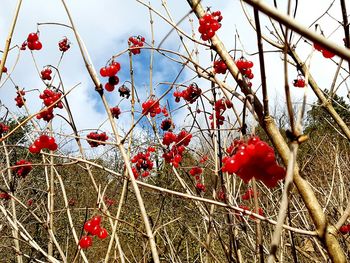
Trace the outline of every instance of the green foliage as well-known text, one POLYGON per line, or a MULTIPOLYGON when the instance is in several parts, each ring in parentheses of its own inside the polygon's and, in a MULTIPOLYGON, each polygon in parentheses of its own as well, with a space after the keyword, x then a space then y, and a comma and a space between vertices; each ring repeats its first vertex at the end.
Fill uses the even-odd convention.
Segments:
MULTIPOLYGON (((331 116, 327 113, 319 102, 317 104, 313 105, 307 113, 307 124, 305 130, 306 133, 312 132, 317 129, 321 129, 325 132, 332 130, 334 130, 335 122, 331 116)), ((329 97, 329 100, 335 110, 347 125, 350 125, 350 105, 345 101, 343 97, 336 95, 338 94, 333 94, 332 99, 330 101, 329 92, 330 91, 326 90, 324 92, 327 97, 329 97)))

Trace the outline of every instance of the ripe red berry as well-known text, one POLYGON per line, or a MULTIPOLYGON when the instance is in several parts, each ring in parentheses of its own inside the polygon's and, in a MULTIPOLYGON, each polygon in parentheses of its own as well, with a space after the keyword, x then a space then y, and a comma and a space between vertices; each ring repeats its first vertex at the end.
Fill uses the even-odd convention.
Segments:
POLYGON ((23 178, 27 176, 30 172, 32 169, 32 167, 31 162, 29 162, 25 160, 22 159, 22 160, 17 161, 15 165, 20 165, 20 167, 17 167, 13 168, 13 169, 18 176, 23 178))
POLYGON ((39 38, 37 33, 30 33, 27 38, 27 41, 30 42, 34 42, 38 40, 39 38))
POLYGON ((38 148, 36 145, 32 144, 29 148, 29 151, 34 154, 39 153, 41 149, 42 148, 38 148))
POLYGON ((199 182, 197 182, 196 187, 199 191, 204 192, 206 191, 206 189, 205 185, 199 182))
POLYGON ((48 150, 52 151, 56 151, 58 149, 58 145, 55 143, 51 144, 49 144, 47 148, 48 150))
POLYGON ((88 232, 89 233, 91 233, 93 229, 94 226, 92 224, 90 220, 89 220, 85 222, 84 226, 84 230, 88 232))
POLYGON ((209 40, 210 39, 214 36, 216 31, 221 27, 221 23, 220 22, 222 19, 221 13, 217 10, 216 12, 204 14, 202 18, 199 19, 199 23, 200 25, 198 29, 199 33, 201 33, 201 38, 205 41, 209 40))
POLYGON ((24 98, 25 92, 24 90, 19 90, 15 92, 17 93, 17 95, 15 99, 16 103, 16 107, 17 105, 20 109, 24 104, 24 102, 27 100, 24 98))
POLYGON ((34 49, 37 50, 41 50, 42 48, 42 43, 39 41, 34 41, 33 44, 34 49))
POLYGON ((101 220, 101 216, 97 216, 99 215, 92 217, 90 220, 92 226, 95 226, 100 225, 102 218, 101 220))
POLYGON ((106 67, 102 67, 100 70, 100 75, 103 77, 107 77, 108 76, 108 72, 106 67))
POLYGON ((142 53, 140 48, 144 46, 145 38, 141 36, 136 36, 138 37, 129 37, 128 42, 129 42, 130 52, 135 55, 142 53))
POLYGON ((344 235, 349 233, 350 231, 350 225, 344 225, 340 227, 339 231, 344 235))
POLYGON ((70 48, 70 43, 68 39, 66 38, 68 37, 65 37, 61 40, 60 40, 58 44, 59 48, 60 51, 65 52, 70 48))
POLYGON ((47 67, 48 68, 43 69, 41 72, 41 78, 44 80, 50 80, 52 79, 51 75, 52 71, 51 69, 47 67))
POLYGON ((104 143, 108 138, 108 137, 105 132, 101 133, 92 132, 87 135, 87 141, 91 147, 96 147, 100 145, 105 145, 105 143, 104 143), (93 140, 97 140, 95 141, 91 141, 93 140), (91 139, 93 139, 92 140, 88 140, 91 139))
POLYGON ((111 85, 108 81, 105 85, 105 87, 106 91, 111 92, 113 91, 115 87, 113 86, 115 85, 111 85))
POLYGON ((93 226, 93 227, 90 233, 94 236, 96 236, 100 233, 101 229, 100 225, 97 225, 93 226))
POLYGON ((120 108, 116 106, 117 107, 110 108, 111 113, 114 118, 118 119, 120 114, 121 114, 121 112, 120 108))
POLYGON ((323 57, 328 58, 332 58, 336 55, 335 54, 329 51, 324 49, 323 51, 322 49, 322 53, 323 57))
POLYGON ((0 122, 0 138, 2 134, 7 132, 8 130, 9 132, 9 126, 5 125, 4 123, 0 122))
POLYGON ((106 229, 105 228, 101 228, 99 234, 98 233, 98 238, 103 239, 107 238, 108 237, 108 233, 106 229))
POLYGON ((80 239, 79 244, 82 249, 86 249, 90 247, 92 244, 92 237, 90 236, 84 236, 80 239))
POLYGON ((7 200, 11 199, 11 197, 8 193, 4 192, 0 192, 0 200, 3 199, 3 200, 7 200))

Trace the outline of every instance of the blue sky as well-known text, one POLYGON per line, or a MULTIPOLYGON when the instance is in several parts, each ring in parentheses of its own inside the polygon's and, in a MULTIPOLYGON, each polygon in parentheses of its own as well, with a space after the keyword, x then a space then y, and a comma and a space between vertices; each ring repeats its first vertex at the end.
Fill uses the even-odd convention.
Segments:
MULTIPOLYGON (((135 1, 95 0, 77 0, 67 2, 78 30, 88 49, 93 63, 97 71, 114 55, 126 48, 129 35, 143 35, 149 43, 151 36, 148 9, 135 1)), ((64 56, 60 68, 66 90, 80 83, 71 93, 68 98, 79 129, 96 128, 102 125, 102 129, 109 130, 109 124, 104 122, 106 117, 101 103, 85 68, 73 33, 67 28, 50 25, 44 25, 39 27, 43 50, 33 54, 39 69, 48 64, 56 65, 60 55, 57 48, 57 42, 65 35, 72 41, 72 47, 64 56)), ((242 13, 239 1, 203 1, 203 6, 211 6, 213 10, 221 10, 224 16, 223 25, 218 34, 229 50, 237 46, 240 50, 243 46, 248 54, 257 52, 255 33, 242 13), (241 43, 234 43, 236 29, 239 34, 241 43)), ((13 38, 12 43, 19 45, 25 40, 28 33, 36 31, 38 22, 48 22, 69 23, 60 0, 24 0, 13 38)), ((12 75, 14 82, 27 90, 34 89, 43 90, 44 86, 36 72, 30 51, 20 52, 19 61, 12 75)), ((279 53, 266 53, 266 60, 270 98, 284 105, 283 76, 283 64, 279 53)), ((162 82, 172 82, 181 68, 178 64, 170 61, 162 56, 155 53, 154 60, 153 85, 158 96, 166 87, 158 84, 162 82)), ((142 54, 133 57, 136 87, 142 103, 148 97, 150 52, 143 49, 142 54)), ((335 70, 334 64, 322 58, 316 51, 311 60, 311 72, 325 89, 331 84, 335 70), (330 68, 325 74, 324 67, 330 68)), ((331 1, 319 1, 316 8, 313 1, 299 1, 298 21, 308 26, 325 10, 331 1)), ((335 41, 341 43, 343 31, 337 28, 339 23, 331 17, 341 18, 339 5, 335 4, 330 11, 331 16, 325 15, 319 22, 325 34, 335 41)), ((0 12, 0 49, 4 45, 16 2, 12 0, 4 0, 0 12)), ((8 80, 0 90, 1 101, 18 115, 24 112, 14 107, 15 88, 8 80)), ((175 22, 190 10, 186 1, 168 0, 168 7, 175 22)), ((154 14, 154 33, 156 45, 161 41, 172 27, 154 14)), ((184 53, 176 32, 172 32, 161 47, 184 53)), ((129 79, 129 59, 126 53, 116 59, 123 67, 118 74, 121 83, 129 79)), ((39 110, 42 102, 38 99, 39 90, 27 94, 28 106, 32 112, 39 110)), ((198 61, 205 67, 210 67, 210 51, 200 46, 198 61)), ((311 53, 311 46, 300 41, 296 49, 304 60, 311 53)), ((112 107, 119 102, 118 91, 105 94, 112 107)), ((130 123, 130 116, 125 114, 117 123, 125 131, 130 123)), ((14 65, 18 52, 15 48, 9 55, 7 65, 10 69, 14 65)), ((191 71, 185 70, 177 83, 187 83, 193 75, 191 71)), ((262 14, 263 32, 270 36, 269 31, 272 27, 269 21, 262 14)), ((187 18, 180 25, 181 29, 192 35, 191 25, 187 18)), ((187 112, 176 112, 175 123, 183 124, 187 112)), ((152 0, 152 6, 166 16, 160 0, 152 0)), ((202 79, 195 79, 199 86, 204 90, 210 87, 210 83, 202 79)), ((253 83, 255 87, 260 85, 258 66, 253 69, 255 76, 253 83)), ((292 94, 295 101, 299 101, 304 91, 293 89, 292 94)), ((54 123, 59 131, 68 129, 65 124, 56 119, 54 123)), ((291 66, 289 74, 291 82, 296 77, 297 73, 291 66)), ((250 56, 244 55, 258 65, 258 57, 254 55, 250 56)), ((129 102, 123 101, 121 105, 124 111, 129 109, 129 102)), ((195 18, 193 24, 197 39, 199 37, 197 31, 198 23, 195 18)), ((310 92, 308 102, 312 103, 315 99, 310 92)), ((171 107, 179 106, 168 97, 171 107)), ((190 49, 195 46, 185 39, 190 49)), ((228 79, 228 83, 235 85, 233 79, 228 79)), ((341 88, 340 92, 345 95, 346 89, 341 88)), ((39 124, 44 127, 45 123, 40 120, 39 124)), ((267 50, 273 49, 265 44, 267 50)))

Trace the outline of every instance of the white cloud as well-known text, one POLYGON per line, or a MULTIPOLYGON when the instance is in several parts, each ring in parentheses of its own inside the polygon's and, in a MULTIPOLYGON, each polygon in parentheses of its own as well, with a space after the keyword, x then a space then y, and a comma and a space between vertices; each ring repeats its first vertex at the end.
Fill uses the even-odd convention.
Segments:
MULTIPOLYGON (((131 35, 144 35, 149 43, 151 38, 148 9, 135 1, 91 0, 67 1, 76 26, 86 45, 97 70, 113 55, 126 48, 126 40, 131 35)), ((68 96, 78 129, 97 128, 106 119, 106 115, 100 111, 102 105, 94 91, 93 83, 88 76, 73 33, 67 28, 50 25, 44 25, 39 27, 44 50, 34 53, 36 61, 40 69, 47 64, 56 65, 60 55, 56 44, 63 36, 67 36, 72 42, 72 48, 65 54, 60 68, 66 90, 80 82, 82 83, 68 96)), ((203 1, 204 6, 212 6, 212 10, 221 10, 224 16, 223 25, 218 34, 229 50, 235 47, 242 49, 241 43, 235 41, 236 28, 245 49, 249 54, 257 51, 255 34, 242 13, 239 1, 203 1)), ((28 33, 36 31, 36 22, 51 22, 68 23, 67 16, 60 1, 33 0, 23 2, 12 43, 20 45, 25 39, 28 33)), ((35 69, 29 51, 21 52, 21 57, 12 77, 16 84, 27 89, 38 89, 43 90, 44 86, 35 69)), ((266 60, 270 98, 274 100, 274 94, 279 94, 279 98, 284 101, 283 82, 283 64, 278 53, 266 53, 266 60)), ((311 65, 311 71, 323 87, 329 87, 335 70, 334 65, 315 52, 311 65), (319 72, 324 72, 325 65, 331 69, 325 74, 319 72)), ((311 1, 299 1, 299 12, 296 19, 307 26, 318 17, 321 10, 325 10, 330 1, 319 1, 316 9, 311 1), (303 15, 306 9, 309 15, 303 15)), ((134 61, 136 79, 139 94, 142 99, 146 99, 149 79, 148 74, 149 60, 135 56, 134 61), (140 80, 139 71, 146 71, 140 80)), ((16 2, 12 0, 3 0, 2 7, 0 11, 0 44, 5 43, 7 32, 11 22, 16 2)), ((168 77, 173 76, 177 66, 171 62, 167 65, 164 59, 158 59, 153 62, 160 67, 154 74, 154 85, 162 81, 174 81, 168 77)), ((190 9, 185 1, 168 1, 169 9, 175 21, 179 21, 190 9)), ((153 13, 155 39, 158 44, 167 34, 172 27, 153 13)), ((0 91, 1 100, 14 111, 18 112, 14 105, 15 89, 9 80, 0 91)), ((327 36, 339 25, 327 15, 319 21, 327 36)), ((172 32, 161 47, 177 50, 179 46, 179 42, 176 32, 172 32)), ((33 111, 38 110, 42 103, 37 97, 39 92, 33 92, 27 96, 29 108, 33 111)), ((210 67, 210 51, 200 48, 199 61, 206 67, 210 67)), ((305 60, 310 50, 310 46, 299 42, 297 49, 305 60)), ((118 123, 126 130, 130 122, 129 116, 126 112, 118 123)), ((179 26, 191 36, 191 25, 186 18, 179 26)), ((106 94, 113 107, 118 102, 119 94, 106 94)), ((160 0, 153 0, 152 5, 166 16, 160 0)), ((253 81, 255 88, 260 84, 258 67, 254 66, 255 79, 253 81)), ((9 56, 7 66, 11 67, 15 60, 17 51, 12 51, 9 56)), ((128 56, 125 54, 116 60, 122 62, 122 67, 128 68, 128 56)), ((330 11, 333 16, 340 17, 339 5, 335 5, 330 11)), ((338 30, 332 37, 338 43, 341 39, 342 30, 338 30)), ((269 34, 264 25, 271 27, 268 20, 261 15, 265 34, 269 34)), ((122 69, 121 78, 122 83, 128 78, 128 70, 122 69)), ((292 90, 296 100, 300 99, 303 91, 297 90, 292 90)), ((186 113, 176 113, 176 120, 184 121, 186 113)), ((209 83, 199 78, 198 85, 209 88, 209 83)), ((183 75, 183 79, 193 76, 193 72, 185 71, 183 75)), ((289 75, 291 82, 297 73, 292 68, 289 75)), ((258 65, 258 56, 246 56, 258 65)), ((124 112, 129 106, 129 102, 124 101, 122 105, 124 112)), ((198 23, 195 19, 194 24, 195 32, 198 38, 197 27, 198 23)), ((106 122, 102 128, 110 130, 109 126, 106 122)), ((231 79, 229 83, 234 86, 235 82, 231 79)), ((158 94, 165 88, 160 87, 158 94)), ((265 44, 266 49, 271 50, 269 46, 265 44)), ((141 51, 145 53, 150 51, 141 51)))

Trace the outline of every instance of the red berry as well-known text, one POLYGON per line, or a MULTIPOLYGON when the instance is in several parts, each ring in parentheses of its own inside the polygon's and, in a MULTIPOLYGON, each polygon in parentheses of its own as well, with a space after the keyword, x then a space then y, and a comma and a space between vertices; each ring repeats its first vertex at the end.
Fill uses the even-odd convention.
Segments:
POLYGON ((30 33, 27 38, 27 41, 30 42, 34 42, 38 40, 39 38, 37 33, 30 33))
POLYGON ((33 144, 29 147, 29 151, 34 154, 39 153, 41 150, 41 148, 39 148, 35 145, 33 144))
POLYGON ((103 77, 107 77, 108 76, 107 72, 108 74, 107 69, 106 67, 102 67, 100 70, 100 75, 103 77))
POLYGON ((56 151, 58 149, 58 145, 55 143, 51 144, 49 144, 47 148, 48 149, 51 151, 56 151))
POLYGON ((101 221, 101 216, 95 216, 91 218, 90 221, 92 225, 93 226, 100 225, 101 221))
POLYGON ((94 236, 96 236, 100 233, 101 229, 100 225, 97 225, 93 226, 93 227, 90 233, 94 236))
POLYGON ((108 81, 105 85, 105 87, 106 91, 111 92, 113 91, 115 87, 113 86, 115 85, 111 85, 108 81))
POLYGON ((323 47, 317 43, 314 43, 313 46, 316 50, 321 51, 323 50, 323 47))
POLYGON ((107 238, 108 237, 108 233, 106 229, 105 228, 101 228, 99 234, 98 233, 98 238, 103 239, 107 238))
POLYGON ((84 230, 88 232, 89 233, 91 233, 93 229, 94 226, 92 225, 90 220, 88 221, 86 221, 84 225, 84 230))
POLYGON ((37 50, 41 50, 42 48, 42 43, 39 41, 34 41, 33 44, 34 49, 37 50))
POLYGON ((329 51, 324 49, 323 51, 322 49, 322 55, 326 58, 332 58, 336 55, 335 54, 329 51))
POLYGON ((43 143, 40 139, 41 138, 39 138, 35 140, 34 143, 35 146, 40 149, 44 148, 45 145, 43 143))
POLYGON ((90 236, 84 236, 80 239, 79 244, 82 249, 84 249, 89 248, 92 244, 92 237, 90 236))

